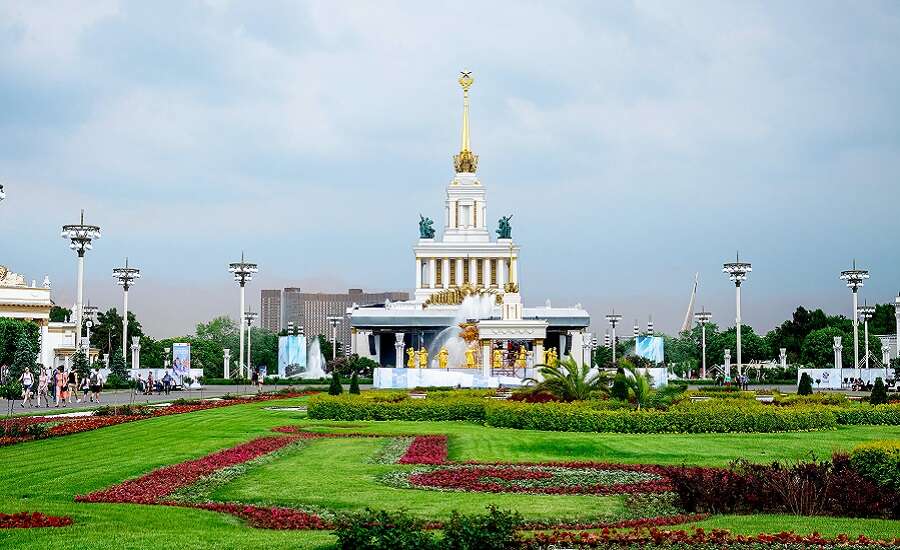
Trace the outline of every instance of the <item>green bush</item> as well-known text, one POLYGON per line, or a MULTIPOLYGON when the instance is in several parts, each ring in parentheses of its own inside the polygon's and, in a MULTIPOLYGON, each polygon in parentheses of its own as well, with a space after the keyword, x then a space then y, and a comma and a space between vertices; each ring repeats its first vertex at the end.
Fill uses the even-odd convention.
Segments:
POLYGON ((868 402, 873 405, 886 404, 888 400, 887 392, 883 381, 881 377, 877 377, 868 402))
POLYGON ((339 395, 343 393, 343 388, 340 381, 339 375, 337 371, 333 371, 331 380, 328 392, 329 395, 335 396, 339 395))
POLYGON ((859 445, 852 450, 850 455, 851 465, 863 476, 883 486, 889 487, 896 491, 900 491, 900 441, 877 441, 859 445))
POLYGON ((358 374, 354 371, 351 377, 349 392, 351 394, 360 395, 360 390, 358 380, 358 374))
POLYGON ((629 393, 627 381, 623 370, 620 366, 615 374, 612 387, 610 391, 610 397, 624 401, 627 401, 629 393))
POLYGON ((852 404, 843 393, 824 393, 822 392, 808 395, 786 394, 776 392, 773 393, 775 405, 782 406, 809 405, 820 405, 843 406, 852 404))
POLYGON ((443 529, 443 537, 441 547, 447 550, 510 550, 520 548, 522 540, 516 529, 523 523, 522 517, 516 512, 502 511, 491 505, 487 514, 479 515, 462 515, 454 511, 443 529))
POLYGON ((345 515, 338 519, 334 534, 338 540, 338 547, 342 550, 437 550, 438 548, 434 535, 424 529, 424 522, 403 512, 376 511, 367 508, 364 512, 345 515))
POLYGON ((803 396, 810 395, 813 393, 812 386, 812 380, 808 373, 804 372, 801 376, 798 386, 798 390, 797 394, 803 396))
POLYGON ((366 393, 361 396, 341 397, 318 395, 309 400, 307 414, 310 419, 357 420, 393 420, 416 421, 451 421, 460 420, 480 423, 484 421, 485 407, 489 400, 468 398, 434 400, 429 398, 425 399, 405 399, 398 401, 384 401, 368 398, 366 393))
POLYGON ((886 404, 873 406, 867 403, 851 403, 842 407, 827 407, 834 415, 839 425, 900 425, 900 404, 886 404))

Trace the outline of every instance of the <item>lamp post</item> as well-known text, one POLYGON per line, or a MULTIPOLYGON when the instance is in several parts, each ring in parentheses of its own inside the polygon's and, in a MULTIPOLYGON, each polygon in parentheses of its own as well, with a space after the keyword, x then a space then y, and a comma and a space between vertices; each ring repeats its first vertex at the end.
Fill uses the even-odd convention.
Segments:
POLYGON ((649 336, 653 336, 654 334, 654 323, 651 315, 649 318, 647 326, 647 335, 649 336))
POLYGON ((582 364, 586 364, 585 355, 591 349, 593 337, 591 333, 588 332, 583 334, 582 347, 582 364))
POLYGON ((75 309, 76 321, 75 348, 79 348, 83 318, 83 290, 84 268, 84 257, 87 250, 92 250, 92 241, 101 237, 100 226, 84 224, 84 211, 82 210, 79 224, 70 224, 62 226, 61 237, 70 241, 70 249, 74 250, 78 256, 77 289, 75 309))
POLYGON ((127 362, 128 358, 127 354, 128 342, 128 290, 141 275, 140 270, 129 266, 127 256, 124 267, 114 268, 112 272, 113 276, 118 284, 123 288, 124 301, 123 308, 122 341, 122 353, 123 359, 127 362))
POLYGON ((846 285, 851 289, 853 306, 852 313, 854 343, 853 341, 854 350, 854 370, 858 370, 859 366, 858 347, 858 289, 863 286, 864 280, 869 278, 869 274, 868 270, 860 269, 856 268, 856 262, 854 259, 852 268, 841 272, 840 279, 846 281, 846 285))
POLYGON ((95 316, 99 308, 96 306, 88 305, 83 306, 83 313, 85 320, 86 333, 87 343, 87 348, 90 349, 91 330, 95 324, 95 316))
POLYGON ((238 375, 243 377, 244 341, 244 324, 241 320, 245 311, 245 286, 252 278, 253 274, 258 273, 258 268, 257 264, 245 261, 243 250, 242 252, 241 261, 230 263, 228 270, 233 275, 234 281, 238 283, 240 288, 240 310, 238 318, 239 330, 239 347, 238 370, 238 375))
POLYGON ((327 319, 332 329, 332 360, 336 360, 336 338, 337 326, 342 322, 343 318, 340 316, 328 316, 327 319))
POLYGON ((695 318, 701 326, 701 344, 702 352, 701 375, 701 379, 706 379, 706 338, 705 325, 711 318, 711 313, 702 308, 701 311, 695 313, 695 318))
POLYGON ((864 361, 866 370, 869 368, 869 345, 868 326, 868 322, 874 315, 876 310, 875 306, 869 306, 864 301, 864 305, 858 308, 858 317, 862 319, 864 324, 864 342, 865 356, 864 361))
POLYGON ((605 316, 606 320, 610 323, 612 330, 611 344, 612 348, 612 362, 614 368, 616 365, 616 336, 615 334, 616 326, 620 321, 623 315, 619 314, 616 314, 614 308, 612 313, 605 316))
POLYGON ((735 283, 736 291, 736 337, 737 365, 738 375, 742 374, 742 358, 741 335, 741 284, 752 270, 751 264, 747 262, 741 262, 737 254, 736 261, 723 264, 723 273, 728 274, 730 280, 735 283))
POLYGON ((253 321, 257 318, 258 314, 252 311, 248 311, 244 313, 244 317, 247 327, 247 361, 248 375, 252 367, 252 362, 251 347, 252 341, 251 332, 251 328, 253 321))
POLYGON ((639 328, 638 321, 636 318, 633 327, 633 332, 634 344, 635 352, 634 350, 635 355, 637 355, 637 351, 638 339, 640 332, 639 328))

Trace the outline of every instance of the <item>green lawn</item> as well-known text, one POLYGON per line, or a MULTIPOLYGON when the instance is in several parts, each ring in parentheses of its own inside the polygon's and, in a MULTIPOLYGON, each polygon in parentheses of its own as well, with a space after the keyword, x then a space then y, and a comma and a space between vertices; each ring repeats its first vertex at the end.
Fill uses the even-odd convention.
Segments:
POLYGON ((863 534, 870 538, 891 539, 900 535, 900 521, 892 520, 820 517, 804 517, 781 515, 759 514, 761 515, 716 516, 703 521, 671 528, 676 529, 691 527, 701 527, 707 530, 714 529, 728 529, 737 534, 777 533, 784 531, 792 531, 798 534, 808 535, 817 532, 825 537, 833 537, 840 534, 846 534, 854 537, 863 534))
MULTIPOLYGON (((133 422, 84 433, 0 448, 0 511, 11 512, 26 510, 73 516, 76 525, 63 529, 0 530, 0 548, 155 548, 183 550, 189 548, 327 548, 335 540, 326 532, 276 532, 249 528, 231 516, 203 511, 171 507, 73 503, 73 496, 97 490, 160 467, 204 455, 271 432, 272 426, 298 424, 336 431, 365 431, 384 434, 445 433, 450 436, 450 457, 454 460, 500 461, 593 460, 658 463, 724 464, 737 457, 763 461, 802 458, 812 449, 819 457, 865 440, 900 437, 900 427, 848 428, 830 432, 762 435, 630 435, 538 432, 497 429, 462 423, 332 423, 307 421, 298 412, 262 410, 274 402, 227 407, 133 422)), ((452 508, 475 512, 491 501, 537 516, 579 514, 614 515, 621 511, 618 498, 467 494, 393 489, 375 483, 372 476, 384 470, 401 467, 365 463, 381 440, 348 439, 310 442, 218 489, 220 496, 260 502, 306 503, 338 509, 362 507, 389 508, 405 507, 423 515, 443 516, 452 508)), ((867 535, 879 536, 882 528, 900 532, 900 522, 871 522, 814 518, 783 518, 784 524, 825 522, 839 531, 857 532, 853 527, 865 525, 867 535)), ((711 518, 720 527, 769 531, 781 529, 781 524, 771 519, 711 518)), ((304 398, 285 400, 286 405, 302 402, 304 398)))

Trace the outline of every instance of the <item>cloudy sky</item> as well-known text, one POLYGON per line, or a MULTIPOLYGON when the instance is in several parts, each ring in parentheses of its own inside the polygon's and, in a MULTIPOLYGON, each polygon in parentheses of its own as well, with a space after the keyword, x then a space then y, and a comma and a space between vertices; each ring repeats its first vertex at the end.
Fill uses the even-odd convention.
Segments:
POLYGON ((602 315, 614 306, 630 322, 653 315, 658 327, 672 332, 681 324, 695 271, 701 274, 700 298, 721 324, 733 320, 733 287, 721 272, 721 264, 739 251, 755 267, 744 293, 744 319, 763 332, 801 304, 846 312, 851 297, 836 276, 855 257, 873 273, 862 295, 871 301, 891 301, 900 289, 900 101, 900 4, 893 2, 425 2, 5 1, 0 2, 0 174, 8 196, 0 205, 0 262, 34 280, 50 275, 59 304, 73 302, 76 261, 58 232, 85 208, 88 221, 103 226, 103 236, 86 260, 86 297, 99 306, 119 305, 121 296, 109 273, 127 255, 145 274, 131 294, 131 305, 154 337, 181 335, 215 314, 237 314, 237 290, 225 269, 243 251, 261 266, 249 300, 258 309, 258 289, 289 285, 324 291, 355 287, 408 290, 415 282, 412 251, 419 212, 442 221, 443 196, 459 141, 461 97, 455 78, 462 67, 474 70, 471 124, 480 177, 488 190, 490 219, 513 213, 513 235, 522 246, 521 284, 526 303, 584 304, 602 328, 602 315))

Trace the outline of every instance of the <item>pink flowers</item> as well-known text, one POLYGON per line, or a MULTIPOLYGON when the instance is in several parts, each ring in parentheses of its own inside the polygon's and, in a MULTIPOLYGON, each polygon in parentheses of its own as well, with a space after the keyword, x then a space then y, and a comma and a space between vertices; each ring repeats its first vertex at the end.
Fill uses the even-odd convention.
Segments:
POLYGON ((447 463, 448 448, 446 435, 426 435, 424 436, 416 436, 404 455, 399 459, 398 463, 403 464, 429 464, 438 465, 447 463))
POLYGON ((0 513, 0 529, 25 528, 62 527, 72 525, 73 521, 69 516, 48 516, 39 512, 19 512, 11 514, 0 513))
POLYGON ((333 526, 314 514, 288 508, 278 507, 263 507, 231 503, 201 503, 190 505, 192 507, 230 514, 246 520, 250 526, 258 528, 288 530, 329 529, 333 526))

